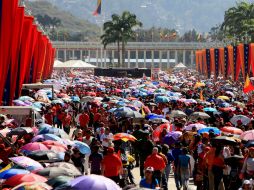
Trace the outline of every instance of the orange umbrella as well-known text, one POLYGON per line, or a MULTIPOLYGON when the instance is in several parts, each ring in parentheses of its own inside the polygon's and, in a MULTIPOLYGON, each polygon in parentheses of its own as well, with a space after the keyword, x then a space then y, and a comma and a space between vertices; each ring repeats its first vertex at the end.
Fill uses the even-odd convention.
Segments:
POLYGON ((124 142, 131 140, 129 141, 133 141, 137 140, 134 136, 127 133, 118 133, 114 135, 113 138, 115 140, 121 140, 126 141, 124 142))
POLYGON ((220 132, 233 134, 240 135, 244 132, 240 129, 235 127, 224 127, 220 129, 222 131, 220 132))

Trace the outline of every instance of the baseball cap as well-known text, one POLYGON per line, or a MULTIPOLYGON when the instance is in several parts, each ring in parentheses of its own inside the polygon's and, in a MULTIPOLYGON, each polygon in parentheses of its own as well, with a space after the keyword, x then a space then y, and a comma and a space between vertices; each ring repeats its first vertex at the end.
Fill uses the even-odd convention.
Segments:
POLYGON ((251 184, 250 180, 244 180, 243 185, 250 185, 251 184))
POLYGON ((147 171, 154 172, 154 168, 152 167, 148 167, 144 170, 147 171))

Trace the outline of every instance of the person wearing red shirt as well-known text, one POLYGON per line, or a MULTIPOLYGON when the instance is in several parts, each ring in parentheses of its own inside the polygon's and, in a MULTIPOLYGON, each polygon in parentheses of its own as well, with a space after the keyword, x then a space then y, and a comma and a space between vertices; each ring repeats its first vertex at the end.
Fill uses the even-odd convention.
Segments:
POLYGON ((119 182, 119 174, 121 174, 122 170, 122 164, 121 160, 118 155, 117 156, 114 152, 114 148, 113 147, 109 147, 107 151, 107 155, 105 156, 104 157, 102 161, 102 175, 111 179, 117 183, 119 182))
POLYGON ((158 178, 159 184, 160 182, 162 173, 166 166, 166 164, 164 160, 158 153, 158 148, 156 147, 154 147, 151 155, 149 155, 146 159, 144 164, 144 168, 151 167, 155 168, 154 169, 154 175, 157 180, 158 178))
POLYGON ((50 125, 53 125, 53 114, 51 110, 47 110, 49 111, 44 115, 46 121, 45 122, 50 125))
POLYGON ((89 120, 89 114, 88 116, 87 112, 84 111, 79 117, 79 121, 81 129, 87 128, 87 126, 89 122, 90 118, 89 120))
POLYGON ((68 112, 65 112, 64 114, 63 121, 62 122, 64 131, 68 134, 70 133, 70 129, 72 117, 71 116, 68 112))

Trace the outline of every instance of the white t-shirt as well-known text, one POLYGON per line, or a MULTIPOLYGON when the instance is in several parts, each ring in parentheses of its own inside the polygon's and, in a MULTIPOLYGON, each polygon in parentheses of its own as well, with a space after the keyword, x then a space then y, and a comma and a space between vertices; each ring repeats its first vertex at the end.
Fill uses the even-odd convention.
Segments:
POLYGON ((102 141, 102 146, 107 147, 109 146, 109 143, 111 143, 113 139, 113 134, 111 133, 110 132, 107 136, 105 133, 100 136, 101 143, 102 141), (106 140, 107 139, 109 140, 106 140))

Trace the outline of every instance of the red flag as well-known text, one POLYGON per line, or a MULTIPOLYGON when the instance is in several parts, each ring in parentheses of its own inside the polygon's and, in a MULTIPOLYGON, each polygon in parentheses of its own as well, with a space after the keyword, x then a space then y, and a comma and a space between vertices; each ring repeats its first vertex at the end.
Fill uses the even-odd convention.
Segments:
POLYGON ((247 75, 243 90, 243 91, 245 94, 250 92, 253 91, 254 91, 254 87, 251 82, 248 75, 247 75))
POLYGON ((0 106, 2 103, 2 98, 4 90, 5 83, 7 76, 10 63, 10 59, 11 41, 13 32, 14 22, 15 17, 17 8, 18 6, 18 0, 2 0, 1 3, 2 3, 0 9, 1 7, 0 14, 1 12, 0 19, 1 28, 0 35, 0 64, 0 72, 1 70, 0 79, 0 106))

